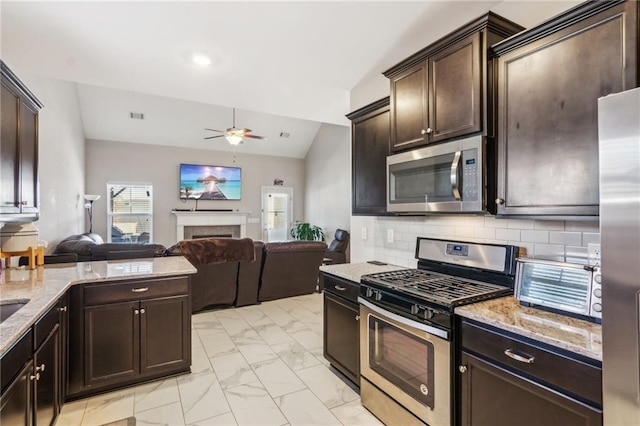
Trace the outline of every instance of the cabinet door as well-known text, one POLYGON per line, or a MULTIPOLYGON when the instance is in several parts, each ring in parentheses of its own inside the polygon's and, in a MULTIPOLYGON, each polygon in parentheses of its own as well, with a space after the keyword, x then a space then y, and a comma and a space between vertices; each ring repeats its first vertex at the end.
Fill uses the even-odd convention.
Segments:
POLYGON ((599 212, 599 199, 597 98, 635 87, 637 67, 637 43, 631 11, 620 13, 633 2, 628 2, 587 18, 539 40, 526 43, 501 55, 498 59, 498 183, 497 213, 507 215, 597 216, 599 212))
POLYGON ((59 402, 59 385, 60 377, 59 364, 60 342, 59 325, 56 325, 54 329, 37 351, 34 356, 35 371, 38 376, 34 383, 34 408, 35 424, 38 426, 53 425, 56 419, 60 409, 59 402))
POLYGON ((18 96, 11 91, 3 84, 1 88, 1 111, 0 118, 1 122, 0 157, 0 213, 19 213, 18 194, 18 188, 17 183, 19 179, 18 156, 18 113, 20 101, 18 96))
POLYGON ((20 372, 9 387, 0 396, 0 425, 13 425, 17 426, 24 425, 28 426, 32 424, 31 402, 32 396, 31 390, 32 388, 31 382, 36 378, 31 379, 33 372, 33 362, 29 361, 20 372))
POLYGON ((559 425, 566 426, 602 426, 602 412, 535 383, 473 356, 463 351, 461 361, 466 370, 461 376, 461 421, 463 426, 479 425, 508 426, 516 425, 539 426, 559 425))
POLYGON ((38 137, 37 133, 38 123, 38 113, 36 109, 21 101, 20 108, 20 143, 19 147, 20 153, 20 193, 21 213, 38 214, 38 137))
POLYGON ((478 132, 482 130, 482 85, 481 62, 482 57, 480 32, 476 32, 442 51, 428 58, 429 90, 429 141, 434 142, 478 132))
POLYGON ((60 375, 58 397, 58 404, 60 410, 66 398, 68 377, 67 373, 68 359, 68 344, 69 340, 68 333, 69 305, 69 297, 66 293, 60 300, 59 304, 60 308, 60 327, 59 331, 60 337, 60 348, 59 367, 60 375))
POLYGON ((352 121, 352 178, 353 182, 352 195, 352 213, 357 214, 386 214, 386 158, 389 154, 390 125, 389 120, 389 107, 388 102, 385 106, 362 117, 352 121))
POLYGON ((189 370, 191 362, 191 314, 189 304, 189 296, 181 296, 146 300, 141 302, 140 318, 141 322, 141 375, 153 375, 169 371, 189 370))
POLYGON ((426 144, 427 114, 427 61, 423 61, 391 79, 390 101, 391 123, 391 151, 399 151, 426 144))
POLYGON ((139 302, 127 302, 105 305, 92 306, 84 308, 84 316, 85 334, 84 338, 85 376, 85 386, 97 386, 120 382, 135 378, 139 375, 140 351, 139 302))
POLYGON ((359 314, 358 305, 349 302, 345 300, 330 294, 325 291, 324 296, 324 355, 330 362, 335 367, 351 380, 355 383, 359 385, 360 370, 359 331, 359 314))

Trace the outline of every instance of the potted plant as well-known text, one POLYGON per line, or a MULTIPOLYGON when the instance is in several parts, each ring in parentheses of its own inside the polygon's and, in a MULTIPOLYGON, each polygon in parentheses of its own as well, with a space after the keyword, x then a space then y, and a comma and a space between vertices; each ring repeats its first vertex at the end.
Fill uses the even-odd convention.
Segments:
POLYGON ((296 222, 290 231, 290 235, 294 238, 299 240, 318 241, 324 241, 324 233, 321 227, 317 226, 304 222, 296 222))

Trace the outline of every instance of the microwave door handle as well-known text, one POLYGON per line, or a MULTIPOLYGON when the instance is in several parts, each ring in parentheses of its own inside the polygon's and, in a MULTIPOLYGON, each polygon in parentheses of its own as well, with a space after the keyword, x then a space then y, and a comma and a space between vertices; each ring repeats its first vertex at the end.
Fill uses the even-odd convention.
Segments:
POLYGON ((450 180, 453 194, 456 200, 459 201, 461 200, 460 189, 459 168, 462 152, 463 151, 456 151, 451 166, 450 180))

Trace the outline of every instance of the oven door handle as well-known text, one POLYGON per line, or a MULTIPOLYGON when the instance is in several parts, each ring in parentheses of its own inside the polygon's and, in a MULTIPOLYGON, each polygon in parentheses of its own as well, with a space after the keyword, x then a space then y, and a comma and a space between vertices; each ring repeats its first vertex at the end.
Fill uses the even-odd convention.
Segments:
POLYGON ((460 188, 459 169, 462 151, 456 151, 451 166, 450 178, 452 190, 454 197, 457 201, 461 200, 460 188))
POLYGON ((415 321, 409 319, 379 307, 360 297, 358 297, 358 302, 362 305, 381 316, 391 319, 408 327, 411 327, 448 340, 449 334, 448 332, 419 322, 415 321))

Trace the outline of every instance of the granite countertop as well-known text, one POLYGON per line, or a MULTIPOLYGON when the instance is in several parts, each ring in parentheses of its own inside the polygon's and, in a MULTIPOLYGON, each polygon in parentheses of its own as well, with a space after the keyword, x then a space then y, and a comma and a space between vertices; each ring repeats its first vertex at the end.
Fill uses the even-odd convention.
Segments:
POLYGON ((520 305, 514 297, 509 296, 455 308, 455 314, 535 340, 597 360, 602 361, 602 330, 601 325, 595 323, 520 305))
POLYGON ((18 268, 3 269, 0 278, 0 304, 16 300, 28 300, 28 303, 0 324, 0 355, 4 353, 13 343, 73 285, 94 282, 105 282, 123 280, 133 278, 153 278, 197 273, 195 268, 183 256, 171 256, 145 259, 67 263, 40 266, 33 270, 18 268))
POLYGON ((332 265, 322 265, 320 268, 321 271, 326 273, 355 282, 360 283, 360 279, 364 275, 381 272, 385 272, 397 270, 410 269, 406 267, 397 265, 385 264, 387 265, 376 265, 365 262, 360 263, 348 263, 332 265))

